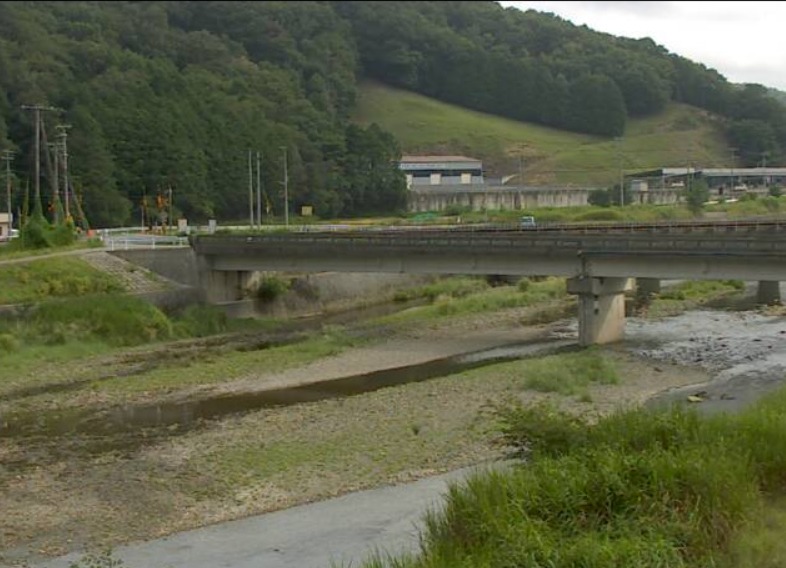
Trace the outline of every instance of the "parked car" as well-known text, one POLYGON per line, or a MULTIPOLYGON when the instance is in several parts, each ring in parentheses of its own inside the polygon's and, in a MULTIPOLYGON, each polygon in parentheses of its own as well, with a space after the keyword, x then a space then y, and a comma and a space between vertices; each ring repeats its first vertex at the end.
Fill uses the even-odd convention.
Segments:
POLYGON ((533 229, 537 227, 536 222, 534 216, 522 216, 520 219, 520 227, 523 229, 533 229))

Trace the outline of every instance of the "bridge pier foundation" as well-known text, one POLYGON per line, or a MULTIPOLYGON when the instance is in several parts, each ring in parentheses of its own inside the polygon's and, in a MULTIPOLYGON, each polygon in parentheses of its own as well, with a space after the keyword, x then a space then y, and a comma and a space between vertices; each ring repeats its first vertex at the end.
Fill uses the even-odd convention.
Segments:
POLYGON ((780 286, 780 282, 776 281, 758 281, 757 302, 761 305, 770 305, 778 303, 781 301, 780 286))
POLYGON ((208 267, 201 266, 199 271, 200 285, 204 295, 204 301, 211 304, 236 301, 240 300, 244 298, 247 286, 253 273, 250 271, 224 271, 214 270, 208 267))
POLYGON ((568 279, 567 284, 567 292, 578 296, 579 344, 585 346, 615 342, 623 339, 624 335, 625 315, 625 292, 631 289, 631 279, 627 278, 580 277, 568 279))

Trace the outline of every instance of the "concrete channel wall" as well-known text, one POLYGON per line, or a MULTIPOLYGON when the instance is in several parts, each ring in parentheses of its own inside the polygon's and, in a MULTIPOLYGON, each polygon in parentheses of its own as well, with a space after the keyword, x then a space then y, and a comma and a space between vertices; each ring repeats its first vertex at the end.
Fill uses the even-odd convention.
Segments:
MULTIPOLYGON (((243 284, 242 299, 216 303, 231 317, 252 317, 257 316, 288 317, 310 315, 321 312, 347 310, 364 305, 369 305, 390 300, 397 290, 414 287, 433 281, 436 277, 429 275, 377 273, 354 273, 328 272, 314 273, 253 271, 243 284), (286 284, 287 291, 271 301, 260 301, 254 297, 254 291, 265 278, 276 278, 286 284)), ((176 309, 205 300, 201 290, 195 252, 190 248, 172 248, 115 250, 110 253, 138 265, 187 287, 180 290, 150 294, 147 299, 162 308, 176 309)))

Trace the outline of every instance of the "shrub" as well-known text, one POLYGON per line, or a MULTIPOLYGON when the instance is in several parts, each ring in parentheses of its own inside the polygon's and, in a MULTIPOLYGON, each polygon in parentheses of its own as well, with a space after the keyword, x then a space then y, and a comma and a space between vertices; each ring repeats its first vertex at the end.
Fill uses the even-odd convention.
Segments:
POLYGON ((289 283, 279 277, 273 276, 267 276, 262 279, 257 286, 255 292, 256 298, 263 302, 271 302, 288 291, 289 287, 289 283))
POLYGON ((19 346, 18 340, 12 335, 8 333, 0 333, 0 353, 9 353, 17 350, 19 346))

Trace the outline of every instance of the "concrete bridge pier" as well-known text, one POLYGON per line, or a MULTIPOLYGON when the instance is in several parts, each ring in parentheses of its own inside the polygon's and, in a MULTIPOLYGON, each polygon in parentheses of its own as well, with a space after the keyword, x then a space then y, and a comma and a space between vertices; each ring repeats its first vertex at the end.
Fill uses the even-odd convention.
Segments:
POLYGON ((770 305, 780 303, 781 299, 780 288, 780 282, 776 281, 759 281, 757 295, 757 303, 761 305, 770 305))
POLYGON ((579 304, 578 316, 579 324, 579 345, 585 346, 615 342, 623 339, 624 335, 625 313, 625 292, 631 289, 631 278, 578 277, 568 279, 567 284, 568 293, 577 295, 579 304))
POLYGON ((243 299, 245 295, 247 287, 252 276, 253 272, 249 271, 223 271, 215 270, 200 262, 199 273, 200 287, 204 295, 204 301, 211 304, 236 301, 243 299))

